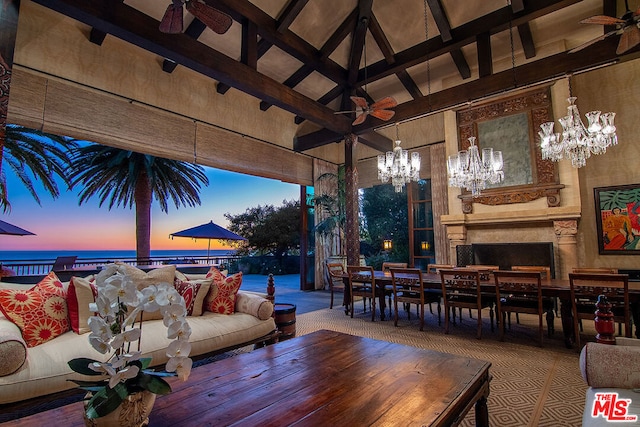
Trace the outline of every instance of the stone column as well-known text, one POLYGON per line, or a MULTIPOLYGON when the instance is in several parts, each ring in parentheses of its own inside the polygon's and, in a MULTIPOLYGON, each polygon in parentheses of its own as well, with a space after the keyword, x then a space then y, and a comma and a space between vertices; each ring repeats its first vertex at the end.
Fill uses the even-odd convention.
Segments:
POLYGON ((568 279, 568 274, 578 265, 577 244, 577 238, 576 238, 578 229, 576 220, 558 220, 553 222, 554 230, 558 243, 559 252, 558 257, 559 263, 558 278, 568 279))
POLYGON ((346 208, 346 245, 347 265, 360 265, 360 251, 358 209, 358 173, 356 165, 356 160, 355 151, 358 141, 356 134, 348 134, 345 139, 345 188, 346 198, 345 202, 346 208))
POLYGON ((446 229, 447 233, 447 238, 449 241, 449 264, 457 265, 457 257, 456 246, 466 244, 467 234, 466 226, 462 224, 460 225, 447 225, 446 229))

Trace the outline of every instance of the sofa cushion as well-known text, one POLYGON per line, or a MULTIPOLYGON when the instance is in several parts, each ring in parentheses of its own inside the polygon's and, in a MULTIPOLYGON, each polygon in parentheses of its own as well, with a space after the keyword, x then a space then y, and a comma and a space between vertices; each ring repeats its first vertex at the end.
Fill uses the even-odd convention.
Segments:
POLYGON ((26 360, 27 354, 27 347, 22 337, 17 334, 0 334, 0 376, 4 376, 12 374, 21 368, 26 360))
POLYGON ((580 367, 583 378, 588 385, 595 388, 602 387, 610 387, 630 389, 640 387, 640 346, 616 345, 611 345, 589 342, 583 348, 580 355, 580 367))
POLYGON ((252 315, 262 320, 266 320, 273 315, 274 307, 272 302, 260 296, 253 294, 239 291, 236 296, 236 302, 235 311, 252 315))
MULTIPOLYGON (((138 289, 141 290, 148 286, 163 283, 174 284, 175 272, 175 265, 170 265, 150 270, 146 272, 133 266, 124 263, 125 273, 132 279, 138 289)), ((142 319, 143 321, 163 319, 163 316, 159 310, 154 312, 148 312, 146 311, 142 313, 142 319)))
POLYGON ((213 279, 213 283, 205 301, 205 310, 221 314, 233 314, 235 307, 236 295, 242 283, 242 271, 231 276, 225 277, 217 268, 212 267, 207 277, 213 279))
POLYGON ((48 341, 70 330, 65 290, 62 284, 54 272, 50 273, 36 285, 27 291, 4 289, 0 289, 0 309, 6 317, 18 326, 28 347, 33 347, 48 341))
POLYGON ((71 329, 78 334, 84 334, 90 332, 88 325, 88 320, 93 314, 89 309, 89 304, 94 302, 97 295, 97 289, 95 283, 91 280, 93 276, 86 278, 82 278, 74 276, 70 279, 67 295, 67 304, 71 329))
POLYGON ((175 289, 184 297, 188 316, 201 316, 203 312, 203 304, 212 284, 212 279, 180 281, 176 278, 175 289))

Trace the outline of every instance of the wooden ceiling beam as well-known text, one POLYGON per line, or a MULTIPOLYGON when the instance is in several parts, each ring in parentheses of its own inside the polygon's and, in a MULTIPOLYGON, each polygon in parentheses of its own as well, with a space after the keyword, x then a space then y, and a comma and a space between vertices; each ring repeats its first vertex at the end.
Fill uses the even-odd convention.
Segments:
POLYGON ((528 59, 532 58, 536 56, 536 50, 529 22, 517 26, 518 32, 525 56, 528 59))
POLYGON ((427 3, 435 22, 440 34, 440 38, 445 42, 448 42, 452 40, 451 27, 448 19, 445 13, 440 0, 427 0, 427 3))
POLYGON ((109 4, 109 12, 104 14, 104 2, 79 0, 33 0, 35 2, 142 48, 164 58, 168 58, 199 73, 236 88, 259 99, 264 100, 292 113, 306 118, 332 131, 345 134, 351 130, 351 124, 348 118, 335 115, 332 110, 260 73, 248 66, 240 63, 217 51, 183 34, 164 34, 158 30, 158 21, 147 15, 125 4, 106 0, 109 4))
MULTIPOLYGON (((514 71, 518 87, 523 87, 562 77, 568 73, 573 73, 618 60, 622 60, 625 56, 636 57, 640 51, 640 46, 626 52, 623 57, 618 57, 615 53, 618 39, 608 38, 591 46, 589 50, 579 51, 571 54, 564 52, 518 66, 514 69, 510 68, 501 72, 460 85, 434 93, 424 97, 398 105, 395 109, 394 122, 404 121, 426 114, 430 111, 440 111, 459 106, 468 102, 515 89, 514 84, 514 71)), ((342 135, 322 130, 302 136, 298 136, 295 140, 295 150, 304 151, 310 146, 316 147, 335 142, 342 139, 342 135)), ((363 124, 354 128, 352 133, 359 134, 371 131, 387 123, 374 118, 369 118, 363 124)))
MULTIPOLYGON (((539 0, 535 2, 527 2, 524 10, 516 15, 512 12, 511 7, 507 6, 451 30, 453 38, 450 42, 443 42, 440 36, 436 37, 404 50, 395 54, 396 63, 388 64, 384 59, 368 66, 367 73, 368 82, 373 82, 423 62, 476 42, 476 35, 487 31, 492 35, 508 29, 510 21, 515 27, 583 0, 539 0)), ((364 79, 364 69, 359 74, 357 85, 361 85, 364 79)))
POLYGON ((419 88, 413 79, 406 70, 396 73, 398 78, 405 88, 411 95, 415 99, 422 97, 423 95, 419 88))
POLYGON ((480 78, 488 76, 493 74, 492 49, 491 48, 490 35, 488 32, 477 34, 477 43, 478 69, 480 78))
POLYGON ((278 32, 281 33, 285 32, 303 9, 309 1, 307 0, 290 0, 285 9, 281 15, 278 20, 277 29, 278 32))
POLYGON ((360 64, 365 46, 365 41, 371 15, 372 0, 359 0, 358 13, 358 18, 352 40, 348 64, 347 83, 348 86, 353 87, 353 83, 357 80, 360 64))
POLYGON ((466 59, 461 49, 455 49, 450 52, 450 56, 451 56, 455 64, 462 79, 467 79, 471 77, 471 73, 470 68, 466 59))
MULTIPOLYGON (((196 40, 199 38, 202 33, 206 28, 206 25, 196 18, 194 19, 187 28, 184 33, 189 36, 196 40)), ((168 73, 172 73, 178 65, 176 62, 164 58, 162 66, 163 71, 168 73)))

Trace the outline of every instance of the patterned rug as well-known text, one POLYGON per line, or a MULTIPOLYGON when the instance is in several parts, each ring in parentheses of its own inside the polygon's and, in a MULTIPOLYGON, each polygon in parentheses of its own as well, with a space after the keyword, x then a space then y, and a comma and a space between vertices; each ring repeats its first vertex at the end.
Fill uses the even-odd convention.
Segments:
MULTIPOLYGON (((509 427, 532 426, 580 426, 587 387, 580 374, 578 363, 579 353, 564 346, 560 319, 556 318, 556 334, 551 338, 545 337, 544 348, 539 348, 537 340, 537 317, 520 314, 520 325, 512 318, 512 329, 506 331, 504 342, 499 341, 498 329, 491 333, 487 310, 483 311, 483 335, 481 340, 476 339, 476 319, 470 319, 468 311, 463 313, 462 324, 451 325, 449 335, 444 335, 444 326, 438 326, 437 315, 425 314, 425 328, 421 333, 415 310, 409 321, 403 312, 396 328, 392 320, 371 322, 370 312, 363 313, 361 307, 357 307, 354 319, 344 315, 342 308, 326 309, 298 315, 296 321, 296 335, 300 336, 321 329, 325 329, 489 361, 492 365, 490 371, 492 378, 488 403, 491 426, 509 427)), ((472 409, 461 425, 466 426, 475 426, 475 415, 472 409)), ((594 336, 586 324, 584 337, 594 336)))

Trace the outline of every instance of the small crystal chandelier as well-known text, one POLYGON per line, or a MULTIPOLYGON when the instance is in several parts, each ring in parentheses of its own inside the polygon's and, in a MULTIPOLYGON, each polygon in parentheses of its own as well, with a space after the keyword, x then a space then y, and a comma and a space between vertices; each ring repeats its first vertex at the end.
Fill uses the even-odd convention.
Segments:
POLYGON ((503 157, 501 151, 494 151, 493 148, 482 148, 482 158, 480 158, 478 148, 475 144, 476 138, 472 136, 468 138, 470 145, 469 149, 460 151, 455 155, 448 157, 447 167, 449 180, 449 186, 454 187, 464 188, 471 192, 472 196, 476 197, 480 195, 481 190, 485 189, 487 182, 494 184, 504 181, 503 164, 503 157))
MULTIPOLYGON (((585 126, 581 119, 577 106, 575 105, 576 97, 570 96, 568 99, 567 116, 558 119, 563 128, 562 134, 554 132, 554 122, 546 122, 540 126, 542 130, 538 132, 541 140, 540 146, 543 159, 558 161, 564 158, 570 159, 573 167, 578 168, 585 166, 588 158, 593 154, 600 154, 605 153, 607 148, 617 144, 616 128, 614 124, 615 113, 609 112, 604 114, 599 111, 592 111, 586 114, 589 126, 585 126)), ((568 85, 570 93, 572 88, 568 85)))
POLYGON ((391 180, 396 192, 401 192, 405 183, 412 181, 417 181, 420 179, 419 175, 421 160, 419 153, 413 151, 409 161, 409 154, 407 150, 403 150, 400 146, 401 142, 398 132, 398 123, 396 123, 396 138, 394 150, 378 155, 378 179, 385 183, 391 180))

